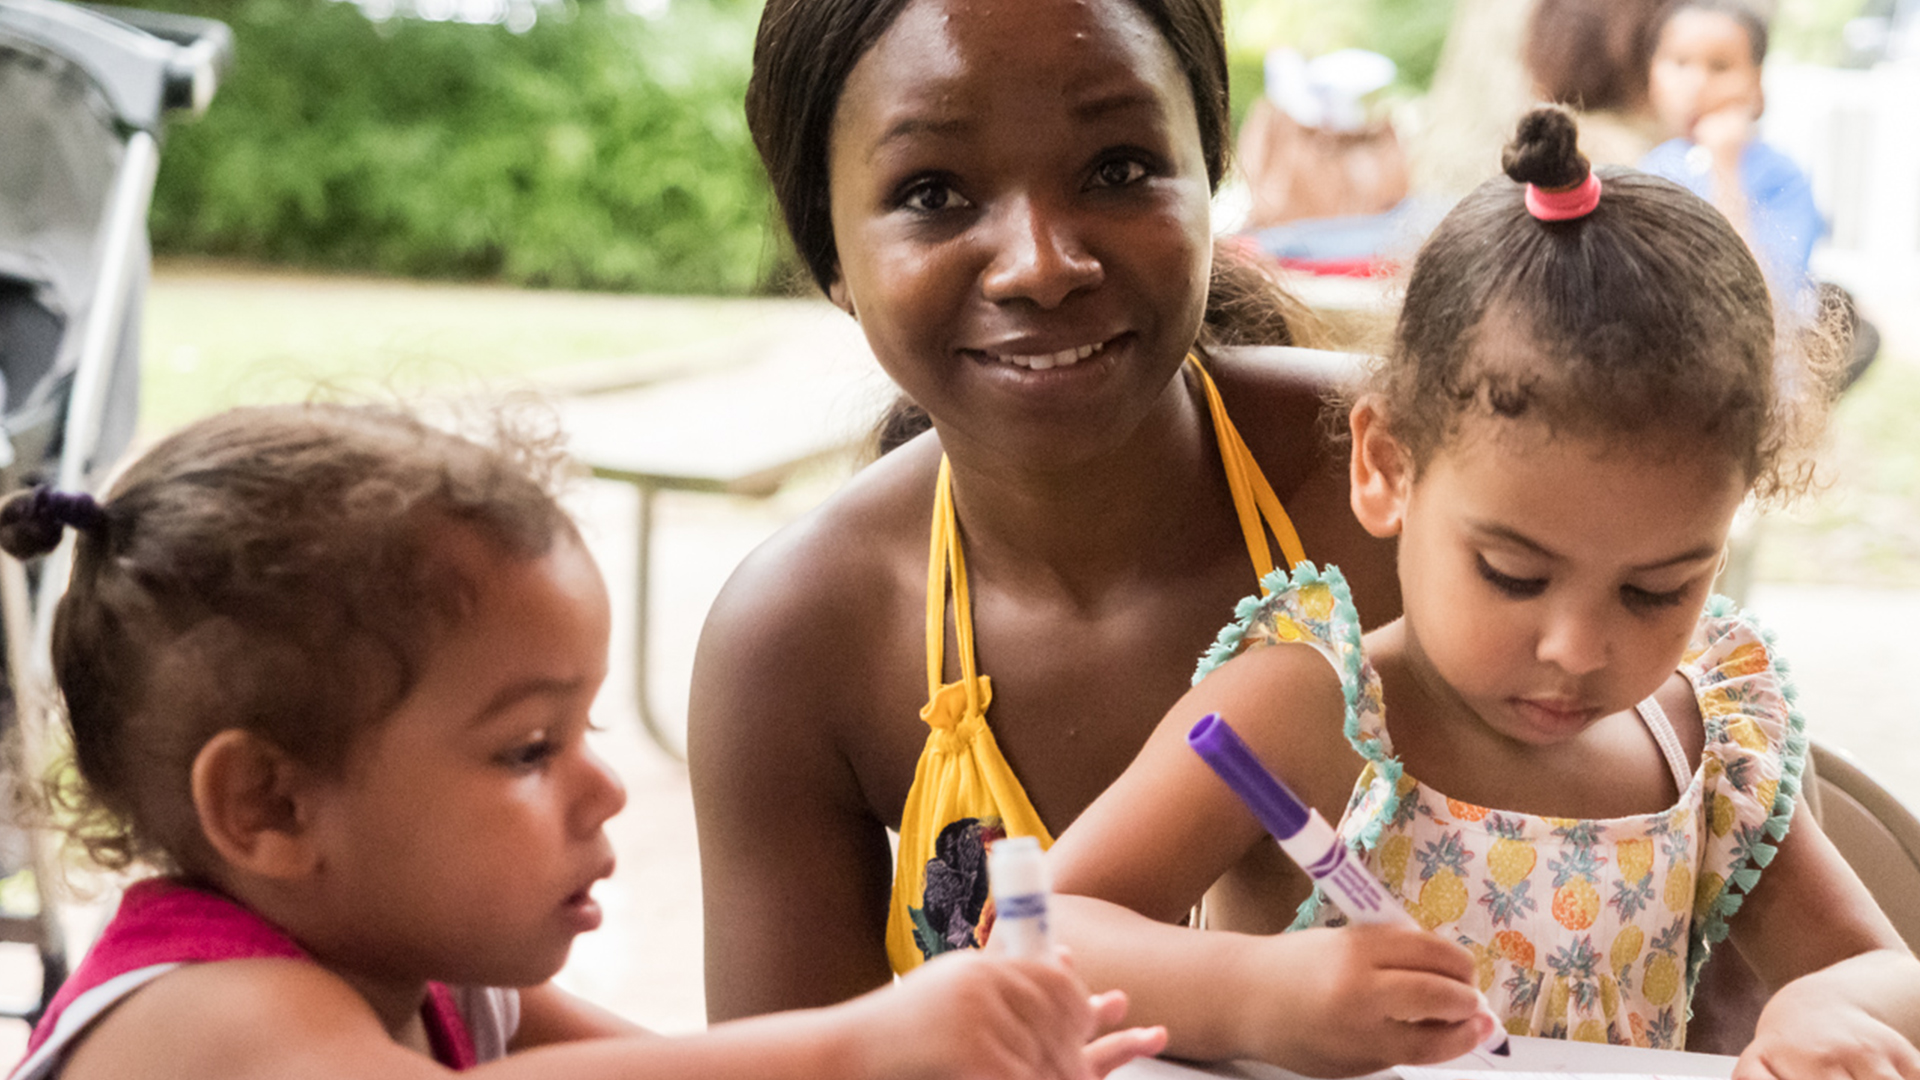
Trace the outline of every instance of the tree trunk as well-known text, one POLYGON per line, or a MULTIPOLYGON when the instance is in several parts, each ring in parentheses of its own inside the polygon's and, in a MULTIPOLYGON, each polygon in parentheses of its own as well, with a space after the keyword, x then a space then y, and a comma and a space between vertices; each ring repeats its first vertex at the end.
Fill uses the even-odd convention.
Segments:
POLYGON ((1499 151, 1510 138, 1519 117, 1535 99, 1521 60, 1522 37, 1535 0, 1455 0, 1454 15, 1424 110, 1425 119, 1417 138, 1411 141, 1413 185, 1418 193, 1452 201, 1499 171, 1499 151))

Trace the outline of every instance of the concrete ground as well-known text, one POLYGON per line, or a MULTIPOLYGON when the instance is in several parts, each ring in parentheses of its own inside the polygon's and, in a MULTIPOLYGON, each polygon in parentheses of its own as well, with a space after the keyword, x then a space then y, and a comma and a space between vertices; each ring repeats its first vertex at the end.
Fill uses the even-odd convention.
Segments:
MULTIPOLYGON (((605 927, 579 940, 561 982, 660 1032, 686 1032, 702 1026, 700 886, 686 769, 640 735, 633 708, 630 665, 632 621, 625 604, 633 592, 633 494, 621 485, 592 481, 577 493, 574 504, 615 599, 614 669, 598 707, 606 733, 595 737, 628 786, 629 806, 610 826, 622 861, 617 875, 596 890, 608 915, 605 927)), ((1920 704, 1909 673, 1920 670, 1920 591, 1761 583, 1750 597, 1752 608, 1779 629, 1781 649, 1791 657, 1816 737, 1855 752, 1869 771, 1920 807, 1920 741, 1907 729, 1920 704)), ((659 499, 652 669, 659 713, 676 729, 684 721, 686 689, 696 638, 707 607, 736 563, 765 537, 832 492, 841 477, 830 470, 795 484, 768 501, 667 493, 659 499)), ((1891 353, 1920 364, 1920 287, 1907 294, 1903 285, 1885 310, 1891 353)), ((17 956, 0 965, 0 996, 25 993, 30 968, 17 956)), ((21 1026, 0 1023, 0 1060, 12 1060, 25 1041, 21 1026)), ((77 910, 73 920, 81 935, 100 914, 98 908, 77 910)))

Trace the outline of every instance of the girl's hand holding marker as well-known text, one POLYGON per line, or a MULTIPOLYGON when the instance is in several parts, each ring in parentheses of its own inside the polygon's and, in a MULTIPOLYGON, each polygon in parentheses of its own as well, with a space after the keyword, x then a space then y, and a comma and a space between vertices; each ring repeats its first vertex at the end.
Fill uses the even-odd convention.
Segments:
MULTIPOLYGON (((1288 856, 1303 868, 1354 924, 1425 932, 1378 879, 1357 860, 1323 817, 1300 801, 1279 779, 1269 772, 1221 716, 1210 712, 1194 725, 1188 736, 1188 744, 1249 807, 1288 856)), ((1509 1054, 1508 1038, 1482 995, 1478 1008, 1488 1032, 1479 1045, 1479 1052, 1505 1057, 1509 1054)), ((1424 1019, 1400 1018, 1417 1024, 1424 1019)))

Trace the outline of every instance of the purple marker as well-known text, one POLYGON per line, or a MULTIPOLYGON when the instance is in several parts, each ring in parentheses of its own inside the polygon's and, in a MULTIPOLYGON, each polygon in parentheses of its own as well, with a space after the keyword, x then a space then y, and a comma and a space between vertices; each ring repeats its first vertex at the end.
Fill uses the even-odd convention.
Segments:
MULTIPOLYGON (((1321 814, 1307 806, 1260 762, 1233 729, 1216 712, 1203 716, 1188 733, 1188 744, 1250 808, 1278 844, 1319 886, 1354 923, 1389 924, 1419 929, 1420 925, 1378 879, 1354 856, 1321 814)), ((1495 1031, 1480 1049, 1503 1057, 1510 1054, 1507 1033, 1496 1024, 1495 1031)))

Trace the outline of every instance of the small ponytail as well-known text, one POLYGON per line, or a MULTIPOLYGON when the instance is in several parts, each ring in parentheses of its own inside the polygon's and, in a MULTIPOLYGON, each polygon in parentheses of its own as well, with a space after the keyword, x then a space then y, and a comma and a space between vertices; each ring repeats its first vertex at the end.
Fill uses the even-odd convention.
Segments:
POLYGON ((1520 122, 1514 138, 1502 151, 1502 169, 1516 183, 1529 184, 1548 190, 1563 190, 1579 186, 1592 174, 1588 159, 1579 151, 1577 126, 1571 115, 1561 107, 1540 105, 1526 114, 1520 122))
POLYGON ((1207 300, 1199 342, 1203 349, 1216 346, 1291 346, 1313 348, 1327 348, 1332 333, 1321 317, 1285 287, 1277 273, 1277 264, 1244 238, 1223 238, 1215 242, 1207 300))
POLYGON ((1559 107, 1538 107, 1523 118, 1513 141, 1503 150, 1502 165, 1509 178, 1525 185, 1524 206, 1540 222, 1559 222, 1583 218, 1598 208, 1602 183, 1578 148, 1578 131, 1571 116, 1559 107))
POLYGON ((70 526, 84 534, 97 536, 105 533, 109 523, 107 511, 89 494, 82 492, 60 492, 44 484, 16 494, 0 507, 0 549, 17 559, 24 560, 48 554, 60 543, 65 528, 70 526))
POLYGON ((904 392, 898 392, 876 424, 870 438, 869 460, 875 460, 890 453, 919 435, 932 428, 932 421, 926 411, 904 392))
POLYGON ((1821 408, 1816 382, 1786 376, 1809 368, 1808 353, 1827 351, 1797 337, 1778 339, 1767 282, 1748 246, 1713 205, 1674 182, 1620 167, 1592 168, 1579 152, 1573 119, 1560 109, 1538 108, 1526 115, 1502 157, 1503 171, 1461 200, 1428 236, 1409 276, 1391 350, 1370 378, 1365 392, 1379 394, 1395 438, 1421 467, 1456 435, 1463 416, 1537 419, 1550 429, 1635 440, 1651 432, 1683 434, 1705 450, 1724 450, 1762 499, 1791 497, 1810 486, 1802 464, 1816 426, 1798 422, 1821 408), (1527 347, 1483 348, 1489 327, 1514 335, 1527 347), (1590 199, 1591 206, 1556 217, 1543 212, 1590 199))

